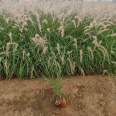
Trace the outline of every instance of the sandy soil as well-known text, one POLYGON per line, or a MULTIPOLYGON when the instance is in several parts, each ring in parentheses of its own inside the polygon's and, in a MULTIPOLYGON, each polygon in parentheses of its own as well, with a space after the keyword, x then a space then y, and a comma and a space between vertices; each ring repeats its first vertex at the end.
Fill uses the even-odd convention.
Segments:
POLYGON ((54 106, 54 96, 52 92, 48 91, 47 87, 49 87, 48 83, 40 79, 36 80, 16 80, 4 81, 0 81, 0 116, 116 116, 116 78, 107 77, 95 76, 90 76, 86 77, 79 77, 67 78, 63 80, 63 83, 62 90, 68 98, 70 102, 67 106, 66 108, 60 109, 54 106))

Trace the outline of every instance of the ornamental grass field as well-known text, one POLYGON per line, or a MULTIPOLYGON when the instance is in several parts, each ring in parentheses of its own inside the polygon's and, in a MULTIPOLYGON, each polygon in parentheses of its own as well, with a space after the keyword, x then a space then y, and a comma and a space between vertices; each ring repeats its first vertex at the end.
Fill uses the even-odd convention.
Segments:
POLYGON ((1 10, 0 21, 0 75, 2 79, 6 79, 19 78, 23 79, 25 78, 48 77, 58 77, 78 75, 105 74, 116 74, 116 18, 114 10, 115 8, 115 4, 107 3, 91 3, 85 3, 81 4, 78 2, 65 1, 61 1, 57 2, 59 6, 55 5, 53 1, 32 1, 17 2, 6 0, 8 1, 1 1, 1 5, 0 12, 1 10), (87 8, 92 5, 96 6, 93 11, 87 8), (98 9, 102 10, 101 14, 98 9), (112 14, 108 13, 112 11, 112 14), (51 9, 46 9, 51 7, 51 9))
POLYGON ((0 95, 0 116, 116 116, 116 53, 116 2, 82 2, 82 0, 0 0, 0 95))
POLYGON ((45 14, 41 11, 37 11, 39 12, 33 13, 31 11, 29 15, 23 15, 20 20, 13 20, 10 16, 6 15, 0 15, 0 72, 1 78, 5 78, 10 79, 14 77, 23 78, 34 78, 39 76, 54 77, 60 77, 70 75, 79 75, 102 74, 116 74, 116 18, 114 15, 113 17, 96 19, 93 17, 88 16, 84 17, 79 17, 75 14, 61 19, 54 15, 49 14, 45 14))

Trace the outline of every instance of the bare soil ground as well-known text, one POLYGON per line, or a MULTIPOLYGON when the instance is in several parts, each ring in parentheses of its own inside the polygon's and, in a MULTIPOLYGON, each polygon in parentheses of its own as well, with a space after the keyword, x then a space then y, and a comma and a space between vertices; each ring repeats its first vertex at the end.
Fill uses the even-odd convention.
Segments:
POLYGON ((0 116, 116 116, 116 78, 109 77, 95 76, 89 76, 85 77, 73 77, 64 79, 63 82, 62 90, 68 98, 70 102, 67 106, 68 107, 60 109, 54 106, 54 95, 47 89, 49 86, 47 82, 41 79, 35 80, 16 80, 4 81, 0 81, 0 116))

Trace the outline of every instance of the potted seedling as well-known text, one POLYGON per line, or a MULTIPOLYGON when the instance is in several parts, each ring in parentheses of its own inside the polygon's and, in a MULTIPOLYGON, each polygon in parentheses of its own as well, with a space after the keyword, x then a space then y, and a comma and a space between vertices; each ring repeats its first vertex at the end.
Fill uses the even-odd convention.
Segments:
POLYGON ((62 90, 61 91, 61 87, 62 85, 61 80, 48 80, 49 83, 51 87, 51 89, 55 95, 55 106, 61 108, 62 108, 66 107, 67 103, 66 97, 65 96, 62 90))

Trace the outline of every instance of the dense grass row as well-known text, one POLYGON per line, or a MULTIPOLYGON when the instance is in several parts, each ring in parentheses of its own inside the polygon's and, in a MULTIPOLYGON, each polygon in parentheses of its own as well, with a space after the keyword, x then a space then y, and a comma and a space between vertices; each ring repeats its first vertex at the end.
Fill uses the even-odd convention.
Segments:
POLYGON ((83 74, 81 75, 90 74, 116 74, 116 18, 104 19, 97 21, 90 17, 86 17, 82 19, 75 16, 71 16, 64 19, 59 19, 54 16, 41 14, 41 15, 36 14, 28 17, 22 17, 23 21, 18 22, 14 20, 10 20, 10 18, 1 14, 0 19, 0 72, 1 78, 11 79, 15 77, 22 78, 34 78, 40 76, 55 77, 59 77, 67 75, 83 74))

